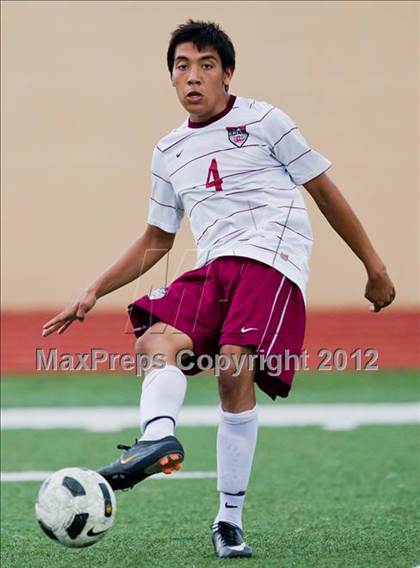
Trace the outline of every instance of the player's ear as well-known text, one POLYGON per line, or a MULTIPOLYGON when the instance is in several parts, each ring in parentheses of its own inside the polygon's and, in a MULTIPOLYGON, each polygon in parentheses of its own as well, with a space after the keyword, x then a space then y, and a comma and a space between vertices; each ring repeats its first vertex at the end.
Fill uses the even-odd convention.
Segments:
POLYGON ((233 75, 233 70, 230 68, 229 68, 224 71, 224 76, 223 80, 226 92, 228 92, 229 88, 229 85, 233 75))

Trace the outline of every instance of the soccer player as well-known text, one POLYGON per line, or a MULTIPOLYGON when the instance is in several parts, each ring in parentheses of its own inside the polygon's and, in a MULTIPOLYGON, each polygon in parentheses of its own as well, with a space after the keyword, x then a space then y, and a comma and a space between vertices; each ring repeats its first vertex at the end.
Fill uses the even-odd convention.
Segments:
POLYGON ((299 186, 305 187, 335 231, 340 235, 367 268, 366 296, 376 313, 394 301, 395 289, 382 262, 358 219, 326 172, 332 163, 309 146, 290 116, 270 104, 228 94, 235 65, 235 50, 228 36, 215 24, 190 20, 173 31, 167 54, 168 71, 180 102, 189 115, 184 123, 159 141, 153 153, 150 205, 147 228, 125 253, 82 293, 78 300, 45 324, 43 334, 63 333, 74 320, 82 321, 99 298, 138 278, 169 252, 186 211, 197 246, 197 265, 168 284, 137 300, 129 308, 138 353, 153 359, 159 353, 165 357, 145 372, 140 403, 141 437, 113 463, 99 470, 115 490, 128 488, 156 472, 169 473, 180 468, 185 453, 174 432, 187 387, 186 375, 198 373, 197 358, 201 355, 225 355, 228 362, 218 376, 220 399, 220 423, 217 436, 217 485, 221 503, 211 531, 215 554, 220 557, 250 556, 253 552, 243 539, 242 512, 257 439, 257 411, 254 383, 272 398, 287 396, 292 384, 294 368, 272 371, 267 365, 268 356, 301 353, 305 323, 305 290, 308 278, 308 263, 313 240, 308 216, 299 186), (256 368, 251 362, 251 355, 266 356, 256 368), (235 365, 245 358, 247 364, 235 365))

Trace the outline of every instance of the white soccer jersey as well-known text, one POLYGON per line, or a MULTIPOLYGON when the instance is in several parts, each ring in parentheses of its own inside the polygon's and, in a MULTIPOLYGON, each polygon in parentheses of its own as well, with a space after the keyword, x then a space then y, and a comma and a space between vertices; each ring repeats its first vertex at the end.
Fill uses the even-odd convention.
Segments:
POLYGON ((304 296, 309 273, 309 260, 313 240, 311 228, 304 200, 298 187, 324 172, 332 163, 309 146, 291 119, 282 111, 264 102, 231 96, 227 109, 203 124, 188 121, 160 140, 154 151, 152 165, 152 186, 148 223, 171 233, 177 232, 185 212, 189 218, 197 249, 196 269, 219 257, 230 255, 242 256, 258 260, 277 269, 298 285, 304 296))

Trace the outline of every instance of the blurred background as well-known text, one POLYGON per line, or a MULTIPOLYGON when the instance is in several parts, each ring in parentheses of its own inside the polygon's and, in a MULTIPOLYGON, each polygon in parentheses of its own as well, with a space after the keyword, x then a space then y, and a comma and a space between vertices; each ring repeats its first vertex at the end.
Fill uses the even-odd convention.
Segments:
MULTIPOLYGON (((150 160, 154 143, 184 120, 185 112, 179 105, 166 68, 166 49, 171 31, 188 18, 216 19, 231 37, 237 50, 237 68, 231 89, 234 94, 269 101, 291 115, 311 144, 334 162, 330 173, 361 218, 397 285, 399 307, 419 306, 418 176, 417 103, 417 2, 105 2, 3 2, 2 85, 3 247, 3 307, 10 309, 57 308, 68 302, 142 232, 146 224, 150 183, 150 160)), ((311 307, 363 307, 364 268, 333 232, 308 198, 315 240, 308 300, 311 307)), ((169 278, 194 265, 195 257, 188 222, 185 218, 169 263, 169 278)), ((161 268, 144 276, 138 284, 141 290, 125 289, 102 300, 101 306, 121 308, 136 293, 158 284, 165 274, 161 268)))

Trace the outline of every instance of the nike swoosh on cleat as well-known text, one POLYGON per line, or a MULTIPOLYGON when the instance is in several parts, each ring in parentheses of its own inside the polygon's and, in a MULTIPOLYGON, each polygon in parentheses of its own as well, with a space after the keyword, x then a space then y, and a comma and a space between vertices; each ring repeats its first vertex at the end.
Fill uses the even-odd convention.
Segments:
POLYGON ((125 455, 121 456, 119 460, 120 464, 124 465, 128 463, 138 456, 140 456, 144 459, 155 453, 156 449, 152 447, 151 447, 146 450, 147 449, 144 449, 140 452, 126 456, 125 455))
POLYGON ((225 503, 225 507, 228 508, 239 508, 236 506, 229 505, 226 501, 225 503))
POLYGON ((250 328, 242 327, 241 329, 241 333, 243 333, 253 330, 258 330, 258 328, 254 327, 248 327, 250 328))
POLYGON ((125 458, 126 457, 121 457, 120 459, 120 463, 124 465, 128 463, 141 454, 137 453, 129 456, 125 458))
POLYGON ((237 551, 241 551, 245 549, 246 545, 247 546, 245 542, 244 542, 239 545, 229 546, 228 547, 229 549, 237 551))

